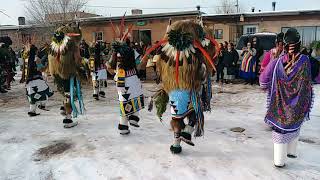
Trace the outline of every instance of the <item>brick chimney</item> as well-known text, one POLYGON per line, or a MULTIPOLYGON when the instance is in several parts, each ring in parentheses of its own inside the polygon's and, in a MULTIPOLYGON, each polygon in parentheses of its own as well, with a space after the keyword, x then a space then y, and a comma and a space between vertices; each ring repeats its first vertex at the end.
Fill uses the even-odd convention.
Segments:
POLYGON ((272 2, 272 8, 274 12, 276 9, 276 2, 274 2, 276 1, 272 2))
POLYGON ((143 14, 142 10, 140 9, 132 9, 131 11, 132 15, 139 15, 143 14))

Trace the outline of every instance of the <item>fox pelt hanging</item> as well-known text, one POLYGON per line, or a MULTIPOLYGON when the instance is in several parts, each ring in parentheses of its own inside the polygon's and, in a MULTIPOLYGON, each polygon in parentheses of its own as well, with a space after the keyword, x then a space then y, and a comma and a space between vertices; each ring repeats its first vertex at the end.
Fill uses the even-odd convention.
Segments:
POLYGON ((79 26, 63 25, 56 30, 52 38, 51 46, 48 58, 49 62, 49 68, 51 75, 56 77, 58 76, 63 79, 68 79, 72 76, 79 76, 79 71, 81 64, 80 50, 79 46, 81 38, 81 31, 79 26))
POLYGON ((156 66, 159 73, 163 88, 167 94, 174 89, 184 89, 196 91, 199 91, 201 87, 201 79, 203 76, 203 70, 202 65, 205 64, 206 68, 206 72, 211 72, 215 70, 214 61, 216 58, 219 51, 218 48, 218 43, 210 35, 209 31, 193 20, 182 20, 176 22, 169 26, 163 39, 158 43, 149 49, 147 51, 143 58, 144 61, 152 51, 156 51, 159 58, 158 58, 156 66))

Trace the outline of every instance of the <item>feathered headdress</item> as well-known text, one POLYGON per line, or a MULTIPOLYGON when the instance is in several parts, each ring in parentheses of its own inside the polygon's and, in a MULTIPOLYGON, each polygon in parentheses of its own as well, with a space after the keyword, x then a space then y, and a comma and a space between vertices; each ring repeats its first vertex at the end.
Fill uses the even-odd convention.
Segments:
POLYGON ((132 23, 127 29, 125 26, 125 18, 126 12, 121 19, 120 25, 121 26, 116 28, 113 23, 111 19, 110 18, 110 23, 112 28, 114 37, 114 41, 112 43, 112 48, 117 57, 122 57, 124 61, 122 62, 125 64, 129 63, 130 65, 130 60, 134 59, 134 54, 129 42, 130 42, 128 38, 129 34, 132 31, 133 25, 132 23), (115 30, 117 29, 118 31, 115 30))
POLYGON ((157 49, 161 47, 162 52, 163 52, 170 58, 175 59, 176 82, 179 83, 179 66, 184 56, 187 59, 196 53, 197 48, 205 58, 210 66, 215 70, 214 62, 218 55, 219 49, 218 43, 215 40, 215 39, 208 34, 206 34, 202 25, 200 24, 192 23, 189 19, 184 21, 190 21, 188 27, 181 27, 174 30, 175 26, 171 27, 171 20, 170 20, 165 37, 155 45, 148 49, 143 58, 144 61, 150 53, 157 49), (209 55, 208 48, 210 44, 215 48, 215 53, 212 57, 209 55))
POLYGON ((114 40, 117 40, 121 42, 124 42, 127 38, 133 27, 133 24, 130 25, 127 29, 126 31, 125 28, 125 18, 126 12, 121 19, 120 26, 120 28, 117 28, 118 29, 118 33, 117 34, 116 27, 114 25, 111 19, 110 20, 111 25, 114 37, 114 40))
POLYGON ((78 27, 72 27, 71 24, 67 24, 69 25, 63 25, 57 29, 53 35, 51 45, 51 52, 57 56, 56 60, 59 61, 60 61, 60 55, 65 53, 67 50, 69 41, 74 37, 80 40, 81 37, 81 33, 80 28, 78 23, 77 26, 78 27), (80 38, 78 38, 79 36, 80 38))

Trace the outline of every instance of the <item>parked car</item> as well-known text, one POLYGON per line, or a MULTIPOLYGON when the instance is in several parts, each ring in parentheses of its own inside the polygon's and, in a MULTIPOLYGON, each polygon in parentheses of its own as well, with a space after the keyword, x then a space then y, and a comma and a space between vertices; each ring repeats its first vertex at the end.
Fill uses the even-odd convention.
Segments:
POLYGON ((264 56, 264 54, 276 46, 275 44, 276 38, 277 35, 274 33, 269 33, 263 32, 265 33, 260 33, 245 35, 241 36, 237 44, 236 49, 239 55, 239 59, 238 63, 239 67, 242 61, 243 57, 241 57, 241 54, 243 47, 246 47, 246 42, 248 42, 248 40, 254 38, 252 37, 257 37, 258 41, 258 44, 261 51, 263 50, 263 52, 261 52, 261 56, 259 58, 260 60, 258 65, 258 69, 260 69, 260 63, 262 59, 264 56))

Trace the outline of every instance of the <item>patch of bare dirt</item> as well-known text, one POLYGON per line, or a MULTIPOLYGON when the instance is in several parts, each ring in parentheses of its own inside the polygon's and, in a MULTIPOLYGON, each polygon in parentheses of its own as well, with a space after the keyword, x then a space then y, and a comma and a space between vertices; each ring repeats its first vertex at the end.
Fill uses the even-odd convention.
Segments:
POLYGON ((53 157, 60 155, 69 150, 73 148, 73 143, 65 140, 62 140, 58 141, 54 141, 50 144, 46 146, 39 149, 34 155, 35 156, 34 161, 40 161, 47 160, 53 157))

